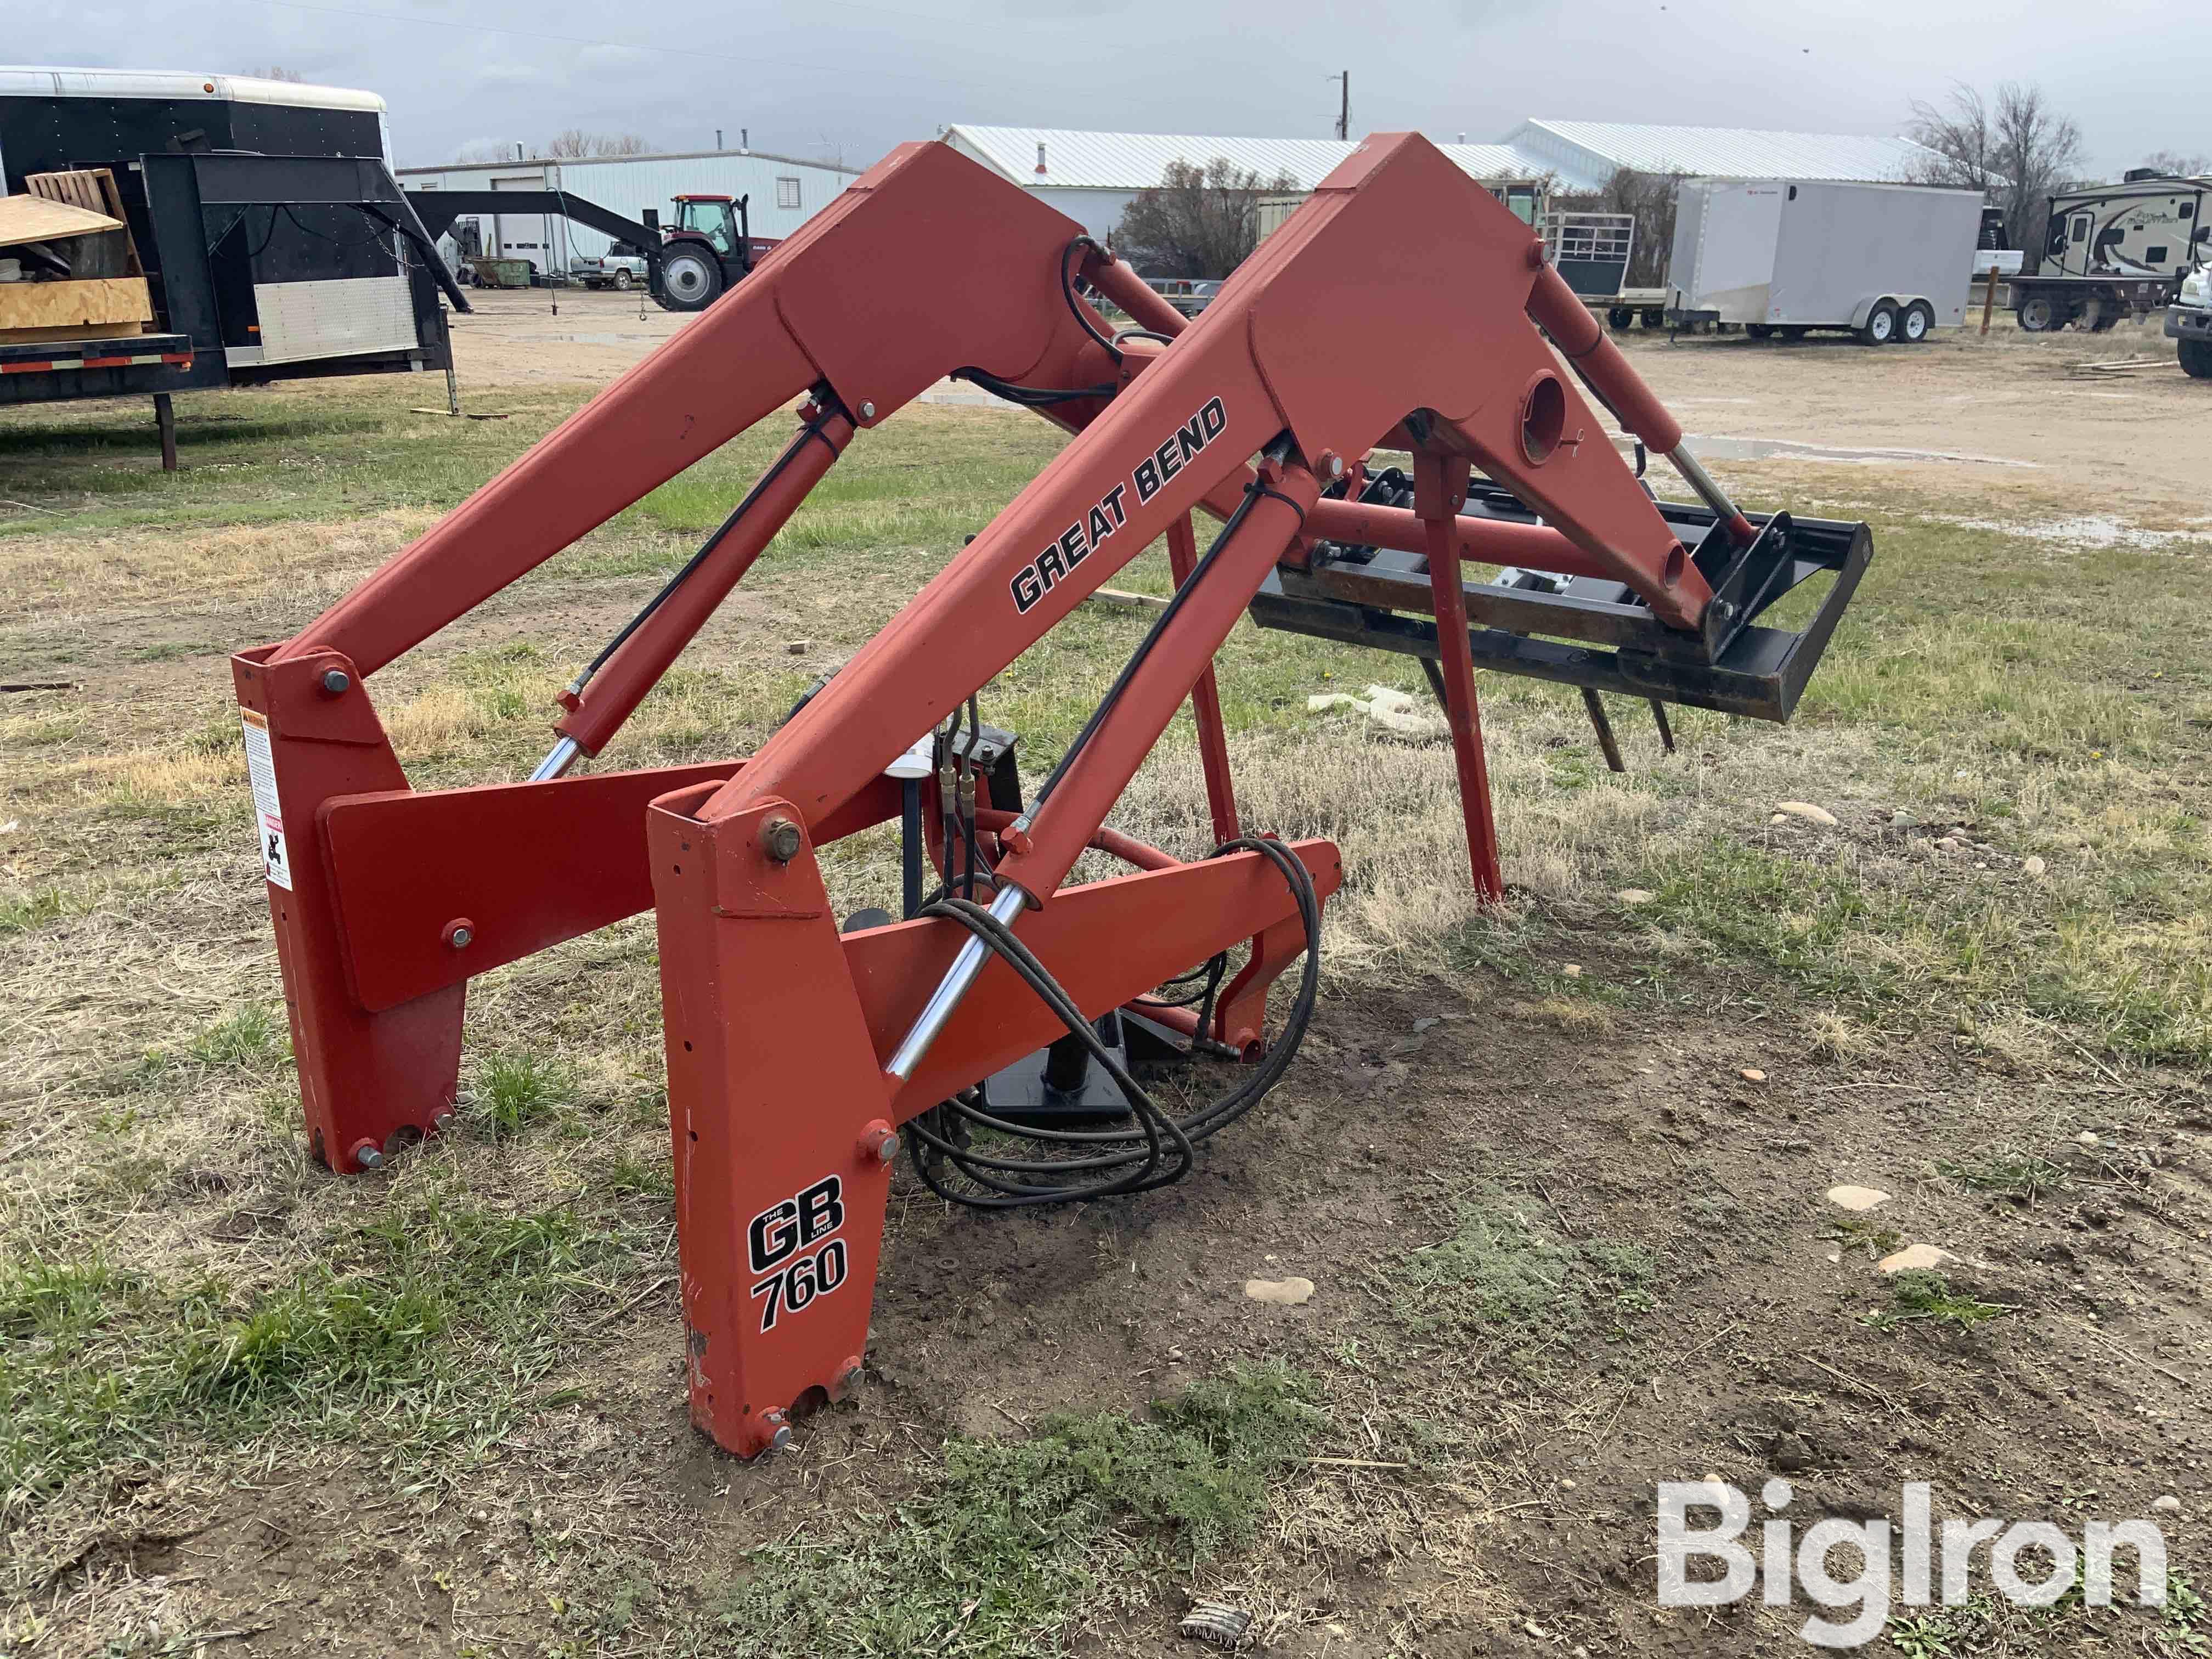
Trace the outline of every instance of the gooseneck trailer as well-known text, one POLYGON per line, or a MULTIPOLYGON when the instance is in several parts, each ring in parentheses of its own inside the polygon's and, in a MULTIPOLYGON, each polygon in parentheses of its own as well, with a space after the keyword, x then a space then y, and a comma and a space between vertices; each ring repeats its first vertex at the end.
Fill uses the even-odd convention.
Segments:
POLYGON ((44 68, 0 68, 0 171, 8 194, 34 194, 36 181, 60 175, 105 179, 144 278, 150 321, 95 338, 82 329, 0 337, 0 404, 151 393, 162 430, 165 465, 174 464, 170 393, 310 376, 447 370, 453 365, 441 294, 462 313, 470 309, 390 170, 382 100, 371 93, 234 76, 44 68))

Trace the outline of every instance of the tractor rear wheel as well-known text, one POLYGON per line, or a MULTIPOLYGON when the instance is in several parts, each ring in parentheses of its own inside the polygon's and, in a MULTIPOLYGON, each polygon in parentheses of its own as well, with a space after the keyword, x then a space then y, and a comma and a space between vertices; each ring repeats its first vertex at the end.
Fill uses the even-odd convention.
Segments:
POLYGON ((671 311, 695 312, 705 309, 722 292, 721 266, 710 248, 702 244, 678 244, 662 255, 662 281, 659 304, 671 311))
POLYGON ((2203 340, 2182 339, 2177 343, 2179 365, 2187 376, 2202 380, 2212 379, 2212 339, 2203 340))

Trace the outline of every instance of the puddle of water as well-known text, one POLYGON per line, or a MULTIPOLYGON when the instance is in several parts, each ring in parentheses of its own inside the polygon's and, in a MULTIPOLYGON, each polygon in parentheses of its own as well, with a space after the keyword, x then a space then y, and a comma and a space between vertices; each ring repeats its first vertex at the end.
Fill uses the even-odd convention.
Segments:
POLYGON ((2154 550, 2170 547, 2178 543, 2212 544, 2212 527, 2168 531, 2147 530, 2106 515, 2087 515, 2068 519, 2024 522, 1999 520, 1943 514, 1927 514, 1933 521, 2045 542, 2071 550, 2100 550, 2118 548, 2154 550))
POLYGON ((2040 470, 2039 463, 1965 453, 1899 447, 1856 448, 1816 445, 1779 439, 1687 434, 1701 460, 1751 460, 1779 458, 1818 459, 1856 464, 1929 460, 1992 465, 2017 469, 2040 470))

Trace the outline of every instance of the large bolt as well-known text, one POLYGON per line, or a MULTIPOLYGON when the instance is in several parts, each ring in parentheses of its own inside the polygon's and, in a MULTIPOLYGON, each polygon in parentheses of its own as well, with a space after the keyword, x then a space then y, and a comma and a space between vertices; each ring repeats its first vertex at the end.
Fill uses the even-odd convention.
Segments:
POLYGON ((864 1160, 879 1165, 887 1166, 895 1161, 900 1142, 896 1130, 884 1120, 873 1120, 865 1126, 860 1136, 860 1151, 864 1160))
POLYGON ((380 1148, 373 1141, 364 1139, 352 1149, 353 1161, 364 1170, 374 1170, 383 1166, 384 1159, 380 1148))
POLYGON ((464 917, 449 921, 442 931, 442 940, 451 948, 457 951, 465 950, 472 944, 474 937, 473 923, 471 919, 464 917))
POLYGON ((326 670, 320 678, 320 687, 327 696, 337 696, 343 694, 351 687, 350 677, 343 670, 334 667, 326 670))
POLYGON ((872 419, 876 412, 876 405, 871 401, 864 401, 860 406, 860 415, 864 419, 872 419))
POLYGON ((863 1375, 862 1363, 858 1358, 848 1358, 838 1370, 832 1391, 839 1400, 847 1397, 861 1382, 863 1375))
POLYGON ((803 835, 799 826, 787 817, 775 817, 763 821, 759 834, 760 847, 770 858, 780 863, 787 863, 797 856, 803 844, 803 835))
POLYGON ((793 1436, 784 1413, 780 1410, 772 1410, 763 1413, 763 1421, 772 1428, 770 1437, 763 1455, 783 1451, 792 1444, 793 1436))
POLYGON ((434 1131, 441 1134, 451 1132, 455 1121, 455 1115, 450 1110, 443 1110, 433 1115, 432 1125, 434 1131))

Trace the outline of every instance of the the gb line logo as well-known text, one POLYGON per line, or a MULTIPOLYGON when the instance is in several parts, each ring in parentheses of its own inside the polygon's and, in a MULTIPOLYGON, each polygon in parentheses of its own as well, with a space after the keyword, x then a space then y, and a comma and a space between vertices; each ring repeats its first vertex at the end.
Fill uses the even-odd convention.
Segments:
POLYGON ((748 1231, 750 1263, 756 1279, 749 1294, 763 1304, 761 1332, 772 1330, 783 1315, 800 1313, 818 1297, 833 1292, 844 1283, 848 1273, 847 1243, 833 1236, 842 1230, 846 1218, 840 1177, 832 1175, 754 1216, 748 1231))

